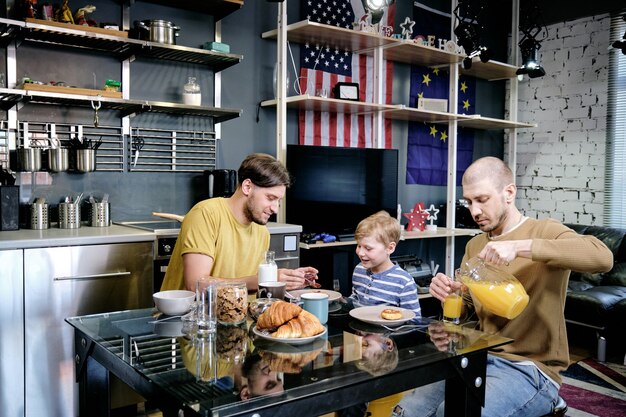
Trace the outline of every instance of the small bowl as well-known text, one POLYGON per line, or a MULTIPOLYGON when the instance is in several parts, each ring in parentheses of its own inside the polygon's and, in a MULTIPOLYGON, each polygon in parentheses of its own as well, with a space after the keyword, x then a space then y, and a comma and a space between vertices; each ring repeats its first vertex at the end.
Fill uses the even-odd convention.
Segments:
POLYGON ((163 291, 153 294, 153 299, 157 309, 164 314, 172 316, 175 315, 182 315, 186 313, 190 310, 195 299, 195 292, 184 290, 170 290, 166 291, 163 291))
POLYGON ((274 303, 281 300, 276 298, 258 298, 251 302, 248 308, 248 312, 251 318, 256 321, 261 314, 274 303))

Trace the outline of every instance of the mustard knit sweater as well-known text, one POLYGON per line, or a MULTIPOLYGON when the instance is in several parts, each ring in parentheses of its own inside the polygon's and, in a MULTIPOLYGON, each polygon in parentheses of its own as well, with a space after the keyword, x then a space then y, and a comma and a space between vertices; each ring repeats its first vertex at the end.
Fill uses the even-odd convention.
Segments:
MULTIPOLYGON (((523 285, 529 296, 529 303, 523 312, 514 319, 510 320, 489 313, 476 303, 475 307, 481 331, 514 339, 513 343, 497 348, 492 353, 512 361, 531 360, 557 383, 562 384, 559 372, 565 370, 569 364, 569 356, 564 314, 567 284, 571 270, 586 272, 599 272, 611 270, 613 263, 613 254, 601 241, 592 236, 581 235, 554 220, 542 220, 528 219, 513 230, 491 240, 496 241, 532 239, 532 259, 518 257, 507 267, 499 267, 513 274, 523 285)), ((476 256, 490 240, 489 235, 481 234, 470 240, 466 247, 463 261, 476 256)))

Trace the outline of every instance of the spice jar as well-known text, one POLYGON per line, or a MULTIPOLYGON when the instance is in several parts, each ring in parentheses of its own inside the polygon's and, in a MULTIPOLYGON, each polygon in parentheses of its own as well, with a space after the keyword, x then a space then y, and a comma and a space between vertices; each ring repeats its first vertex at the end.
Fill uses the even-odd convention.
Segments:
POLYGON ((192 105, 201 106, 201 94, 200 85, 196 81, 196 77, 188 77, 188 80, 183 89, 183 100, 184 104, 188 105, 192 105))
POLYGON ((236 282, 219 284, 217 292, 217 319, 219 323, 229 325, 235 325, 244 322, 247 316, 248 300, 248 294, 245 282, 236 282))
POLYGON ((486 263, 480 259, 475 257, 468 260, 460 269, 460 279, 469 289, 473 299, 485 309, 493 314, 510 319, 517 317, 524 309, 528 303, 529 298, 522 284, 511 274, 486 263))

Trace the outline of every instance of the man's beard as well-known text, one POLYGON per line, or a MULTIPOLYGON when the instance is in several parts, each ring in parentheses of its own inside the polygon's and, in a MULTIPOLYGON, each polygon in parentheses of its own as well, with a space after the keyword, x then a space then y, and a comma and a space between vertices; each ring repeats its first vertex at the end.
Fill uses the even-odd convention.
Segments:
POLYGON ((254 213, 253 207, 251 205, 249 201, 248 201, 244 207, 244 215, 248 221, 253 222, 260 225, 266 225, 268 221, 264 219, 256 217, 254 213))
POLYGON ((485 233, 490 233, 497 229, 503 224, 506 217, 506 211, 502 210, 499 215, 496 223, 492 226, 487 225, 483 228, 479 228, 485 233))

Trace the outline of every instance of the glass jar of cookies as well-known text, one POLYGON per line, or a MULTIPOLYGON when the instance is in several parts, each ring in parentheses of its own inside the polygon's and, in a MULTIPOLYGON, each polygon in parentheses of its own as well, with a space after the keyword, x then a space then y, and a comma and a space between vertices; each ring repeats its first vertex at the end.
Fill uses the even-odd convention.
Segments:
POLYGON ((248 302, 248 294, 245 282, 237 281, 222 283, 218 286, 217 293, 217 319, 220 324, 227 325, 236 325, 245 321, 247 316, 248 302))

